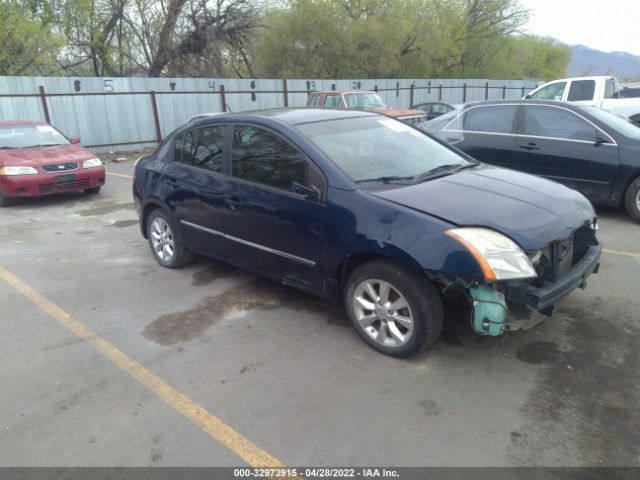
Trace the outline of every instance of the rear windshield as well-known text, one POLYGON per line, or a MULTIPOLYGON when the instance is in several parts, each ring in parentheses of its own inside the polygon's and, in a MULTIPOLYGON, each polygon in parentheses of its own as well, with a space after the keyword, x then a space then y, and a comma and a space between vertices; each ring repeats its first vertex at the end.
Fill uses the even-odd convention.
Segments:
POLYGON ((14 125, 12 126, 0 126, 0 148, 19 148, 45 146, 66 145, 70 142, 58 131, 49 125, 14 125))
POLYGON ((350 94, 344 94, 345 100, 349 109, 363 109, 386 108, 386 105, 378 95, 374 93, 352 93, 350 94))

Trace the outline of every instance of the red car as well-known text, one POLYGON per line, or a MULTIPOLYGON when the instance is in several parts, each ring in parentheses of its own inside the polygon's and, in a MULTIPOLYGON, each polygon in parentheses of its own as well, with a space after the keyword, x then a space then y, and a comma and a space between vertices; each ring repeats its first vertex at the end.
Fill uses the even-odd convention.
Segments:
POLYGON ((105 170, 100 159, 93 153, 77 144, 81 140, 76 137, 69 139, 54 127, 44 122, 34 121, 15 121, 0 121, 0 206, 7 206, 15 197, 32 197, 66 192, 83 191, 88 194, 97 194, 105 181, 105 170))

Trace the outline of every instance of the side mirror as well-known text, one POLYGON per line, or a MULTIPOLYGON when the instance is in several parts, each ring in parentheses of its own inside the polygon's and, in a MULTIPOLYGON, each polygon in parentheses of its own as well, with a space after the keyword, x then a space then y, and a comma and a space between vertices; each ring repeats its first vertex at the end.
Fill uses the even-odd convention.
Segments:
POLYGON ((291 190, 292 192, 304 195, 305 199, 312 200, 320 200, 321 196, 321 191, 314 185, 306 186, 294 181, 292 183, 291 190))
POLYGON ((69 139, 71 144, 79 144, 81 140, 80 141, 80 137, 72 137, 69 139))
POLYGON ((525 97, 525 99, 531 99, 531 94, 527 94, 525 97))

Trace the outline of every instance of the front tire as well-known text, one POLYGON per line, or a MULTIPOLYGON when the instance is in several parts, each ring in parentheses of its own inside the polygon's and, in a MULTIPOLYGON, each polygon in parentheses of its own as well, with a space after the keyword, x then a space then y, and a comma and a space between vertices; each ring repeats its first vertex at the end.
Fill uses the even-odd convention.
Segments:
POLYGON ((153 256, 160 265, 167 268, 179 268, 184 266, 191 262, 193 258, 193 254, 184 247, 173 219, 161 209, 155 209, 149 216, 147 223, 147 234, 149 243, 153 256))
POLYGON ((634 180, 629 186, 625 194, 625 206, 626 210, 630 217, 636 221, 636 222, 640 222, 640 177, 634 180))
POLYGON ((9 206, 13 204, 14 203, 14 199, 10 197, 7 197, 1 194, 0 195, 0 208, 9 206))
POLYGON ((415 354, 435 341, 441 333, 444 315, 441 299, 434 285, 423 275, 409 270, 388 260, 374 260, 355 269, 350 275, 345 288, 345 307, 352 324, 364 341, 378 352, 395 357, 407 357, 415 354))

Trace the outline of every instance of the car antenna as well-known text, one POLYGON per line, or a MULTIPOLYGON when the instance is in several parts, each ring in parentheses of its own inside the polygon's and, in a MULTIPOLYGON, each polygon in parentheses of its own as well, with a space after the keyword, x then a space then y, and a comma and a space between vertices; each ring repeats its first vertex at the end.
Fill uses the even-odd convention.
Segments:
POLYGON ((225 108, 230 112, 228 113, 233 113, 227 102, 225 100, 225 108))

